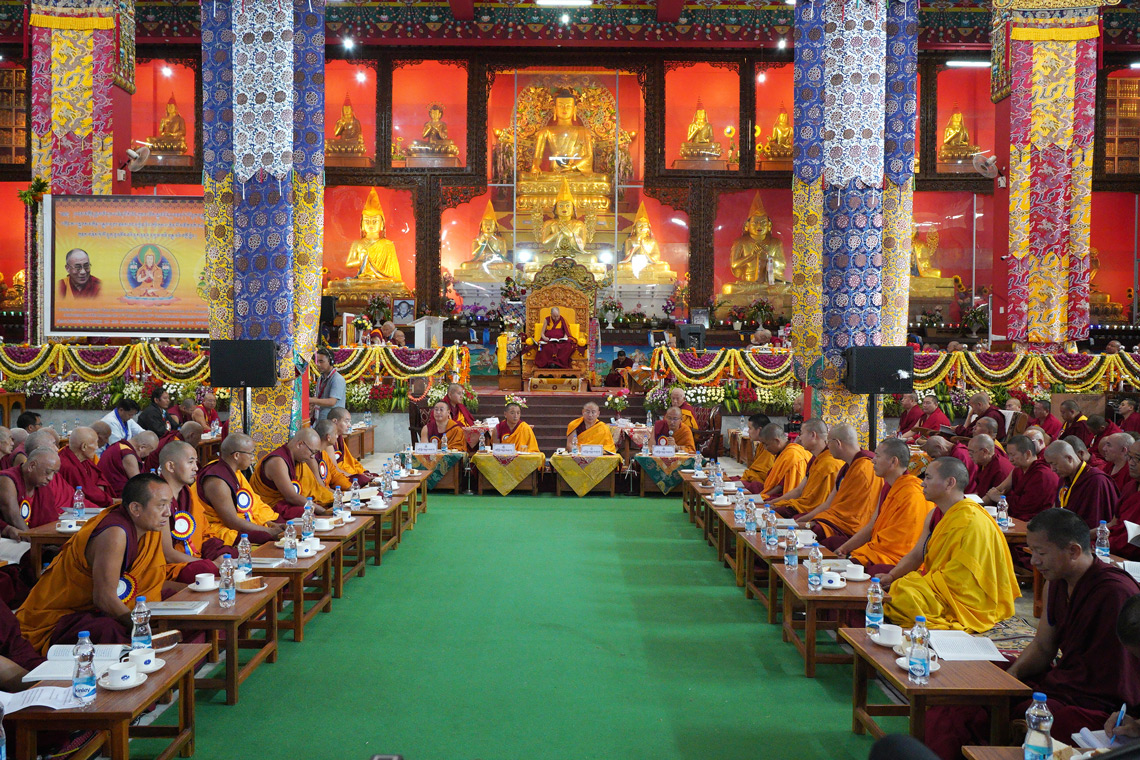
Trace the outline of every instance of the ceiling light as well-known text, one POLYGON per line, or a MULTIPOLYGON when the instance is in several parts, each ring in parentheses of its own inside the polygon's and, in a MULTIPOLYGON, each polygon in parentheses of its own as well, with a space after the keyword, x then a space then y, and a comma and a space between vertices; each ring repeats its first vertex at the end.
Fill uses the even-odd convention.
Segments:
POLYGON ((777 47, 777 48, 782 50, 786 48, 787 44, 786 40, 782 38, 778 40, 777 47))
POLYGON ((348 37, 343 40, 342 44, 344 48, 350 50, 354 48, 355 42, 351 37, 348 37))
POLYGON ((588 7, 592 4, 592 0, 535 0, 535 5, 547 7, 588 7))
POLYGON ((951 60, 946 62, 946 66, 952 68, 990 68, 992 64, 988 61, 972 60, 951 60))
POLYGON ((168 66, 163 66, 161 70, 162 75, 166 77, 172 77, 173 73, 172 69, 168 66))
POLYGON ((1135 69, 1140 69, 1140 62, 1135 62, 1130 64, 1130 68, 1135 69))
POLYGON ((366 74, 362 71, 357 71, 355 77, 357 82, 364 83, 366 80, 366 74))
POLYGON ((570 20, 569 14, 563 13, 560 18, 561 23, 564 25, 569 24, 570 20))
POLYGON ((757 74, 756 79, 757 83, 764 83, 766 80, 766 72, 761 72, 757 74))

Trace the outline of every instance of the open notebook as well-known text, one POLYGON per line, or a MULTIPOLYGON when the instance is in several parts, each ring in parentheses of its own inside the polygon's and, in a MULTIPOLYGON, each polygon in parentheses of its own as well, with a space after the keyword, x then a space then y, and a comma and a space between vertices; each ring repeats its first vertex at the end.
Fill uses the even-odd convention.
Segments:
MULTIPOLYGON (((25 684, 42 680, 69 680, 74 676, 75 659, 73 655, 74 644, 49 646, 46 661, 27 673, 22 679, 25 684)), ((101 677, 111 665, 119 661, 123 653, 130 650, 128 646, 114 644, 110 645, 95 645, 94 669, 97 677, 101 677)))

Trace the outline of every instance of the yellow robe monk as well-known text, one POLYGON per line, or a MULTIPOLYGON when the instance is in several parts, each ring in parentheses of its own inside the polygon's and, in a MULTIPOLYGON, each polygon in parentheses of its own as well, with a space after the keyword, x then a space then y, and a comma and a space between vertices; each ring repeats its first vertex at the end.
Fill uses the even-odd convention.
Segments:
MULTIPOLYGON (((246 516, 251 524, 263 527, 279 520, 278 514, 254 491, 243 471, 233 472, 239 486, 237 500, 243 499, 242 492, 249 497, 250 509, 246 516)), ((218 515, 213 506, 199 496, 199 485, 191 488, 193 499, 201 504, 207 525, 206 538, 216 538, 228 545, 234 545, 239 537, 238 531, 226 526, 218 515)))
POLYGON ((913 626, 916 615, 925 615, 928 628, 962 630, 972 633, 985 632, 1014 613, 1014 600, 1020 595, 1009 548, 1004 535, 983 508, 971 500, 964 499, 951 507, 937 523, 928 540, 922 570, 906 574, 891 585, 885 611, 892 622, 907 627, 913 626))
POLYGON ((752 462, 741 477, 741 481, 760 483, 764 483, 775 462, 775 457, 762 446, 758 446, 756 454, 752 462))
POLYGON ((807 480, 803 492, 800 497, 782 502, 781 506, 791 507, 799 514, 807 513, 821 505, 835 487, 835 483, 838 472, 844 465, 843 461, 832 456, 829 450, 825 448, 809 465, 806 476, 807 480))
POLYGON ((352 487, 351 479, 339 467, 334 457, 327 451, 322 449, 318 463, 318 470, 326 484, 328 489, 334 489, 339 486, 346 495, 352 487))
MULTIPOLYGON (((77 534, 68 540, 18 611, 17 616, 23 636, 39 651, 46 654, 54 628, 61 619, 76 612, 97 612, 98 608, 94 605, 92 569, 85 556, 87 545, 96 528, 113 512, 123 513, 123 507, 111 507, 102 511, 87 522, 77 534)), ((160 532, 147 531, 138 536, 134 560, 119 580, 120 598, 129 609, 133 609, 138 595, 154 600, 160 599, 165 575, 165 563, 160 532)), ((128 550, 133 541, 128 537, 128 550)))
POLYGON ((769 493, 778 487, 782 488, 781 493, 787 493, 796 487, 805 476, 808 463, 811 459, 811 454, 799 444, 790 441, 776 458, 764 482, 762 493, 766 499, 769 493))
MULTIPOLYGON (((446 428, 443 432, 443 438, 449 451, 467 452, 466 436, 462 425, 458 423, 453 419, 449 419, 446 428)), ((434 442, 442 448, 441 438, 435 424, 434 418, 427 421, 428 442, 434 442)))
POLYGON ((501 443, 512 444, 519 453, 541 453, 537 439, 531 426, 524 421, 520 421, 513 431, 509 431, 509 425, 504 421, 498 425, 499 439, 501 443))
POLYGON ((349 476, 357 475, 361 475, 368 471, 363 466, 350 451, 346 444, 341 450, 341 460, 339 464, 340 469, 349 476))
POLYGON ((659 445, 674 445, 677 450, 695 454, 696 446, 692 429, 682 421, 675 432, 669 431, 667 421, 659 420, 654 426, 654 444, 659 445), (668 442, 671 437, 672 443, 668 442))
POLYGON ((827 538, 840 532, 851 536, 867 523, 874 510, 883 486, 883 479, 874 474, 871 456, 857 455, 847 468, 847 472, 838 482, 837 490, 829 508, 815 517, 815 521, 827 538))
POLYGON ((583 429, 584 420, 580 417, 569 423, 566 433, 568 439, 572 433, 577 432, 577 438, 579 446, 588 445, 601 445, 607 454, 617 454, 616 449, 608 425, 596 420, 589 428, 583 429))
POLYGON ((682 419, 682 425, 688 426, 692 432, 698 431, 699 427, 690 405, 686 403, 681 407, 682 419))
POLYGON ((880 505, 870 538, 867 543, 850 553, 851 559, 865 566, 876 564, 894 565, 913 548, 921 535, 925 517, 934 506, 924 498, 922 480, 911 474, 905 473, 892 484, 888 493, 880 505))

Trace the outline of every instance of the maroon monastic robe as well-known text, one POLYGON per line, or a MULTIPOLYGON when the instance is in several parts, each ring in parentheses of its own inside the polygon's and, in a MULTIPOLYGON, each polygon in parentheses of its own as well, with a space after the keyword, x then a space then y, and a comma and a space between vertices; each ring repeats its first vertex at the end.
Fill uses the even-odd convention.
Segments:
POLYGON ((1121 429, 1125 432, 1140 432, 1140 412, 1134 412, 1127 417, 1121 420, 1120 425, 1121 429))
POLYGON ((82 487, 86 500, 100 509, 108 507, 121 495, 114 491, 104 475, 92 461, 80 461, 70 448, 66 447, 59 451, 61 466, 57 477, 63 479, 71 488, 82 487))
POLYGON ((1016 467, 1013 471, 1011 487, 1006 495, 1011 517, 1027 521, 1040 512, 1054 505, 1059 485, 1059 478, 1050 468, 1044 459, 1037 459, 1025 472, 1016 467))
POLYGON ((921 406, 917 404, 903 414, 900 418, 899 427, 897 432, 901 435, 908 432, 918 424, 923 416, 923 412, 921 406))
POLYGON ((1115 506, 1119 498, 1119 492, 1112 479, 1101 470, 1084 463, 1076 474, 1062 483, 1057 498, 1057 506, 1068 509, 1082 518, 1091 529, 1095 529, 1101 520, 1111 521, 1115 512, 1115 506))
POLYGON ((468 409, 464 403, 453 405, 449 398, 447 402, 449 409, 449 413, 450 417, 462 426, 468 427, 474 424, 474 419, 473 415, 468 409))
POLYGON ((175 430, 161 437, 158 444, 153 452, 147 456, 142 466, 142 472, 149 472, 153 470, 157 471, 159 464, 159 458, 162 450, 170 441, 183 441, 179 430, 175 430))
MULTIPOLYGON (((14 484, 21 516, 29 528, 33 528, 57 521, 67 509, 71 507, 75 490, 59 477, 53 477, 46 485, 38 487, 29 495, 20 467, 14 467, 0 472, 0 476, 10 479, 14 484)), ((85 503, 85 508, 94 506, 89 503, 85 503)))
POLYGON ((996 422, 998 427, 996 439, 1001 439, 1005 437, 1006 428, 1005 417, 996 406, 991 405, 983 414, 966 424, 961 425, 956 428, 956 434, 960 436, 971 437, 975 434, 974 428, 978 420, 984 417, 988 417, 992 419, 996 422))
POLYGON ((948 426, 951 424, 949 419, 940 409, 936 409, 935 411, 922 416, 916 426, 926 430, 932 430, 936 432, 943 426, 948 426))
POLYGON ((978 469, 971 480, 967 493, 983 496, 991 489, 1001 484, 1014 468, 1006 456, 999 456, 997 451, 986 466, 978 469))
POLYGON ((1050 413, 1043 419, 1034 419, 1032 423, 1042 428, 1051 441, 1057 440, 1064 426, 1059 419, 1050 413))
POLYGON ((1118 494, 1122 497, 1129 488, 1130 483, 1133 483, 1129 475, 1129 467, 1127 462, 1115 473, 1112 472, 1113 464, 1105 462, 1104 472, 1112 479, 1118 490, 1118 494))
POLYGON ((1059 438, 1062 439, 1070 435, 1076 436, 1091 450, 1091 446, 1094 435, 1087 425, 1087 419, 1083 414, 1077 419, 1065 425, 1060 434, 1059 438))
POLYGON ((1101 453, 1100 450, 1100 445, 1104 438, 1117 433, 1124 432, 1121 428, 1111 421, 1108 421, 1105 428, 1098 434, 1096 434, 1090 446, 1090 451, 1099 457, 1101 453))
POLYGON ((1118 503, 1116 521, 1110 529, 1110 552, 1127 560, 1140 561, 1140 546, 1129 543, 1125 523, 1129 522, 1140 525, 1140 491, 1132 490, 1118 503))
POLYGON ((553 322, 550 317, 546 317, 544 336, 543 340, 540 344, 535 359, 535 366, 541 368, 569 368, 571 364, 571 357, 578 346, 571 336, 569 328, 564 317, 559 316, 557 322, 553 322))
MULTIPOLYGON (((108 446, 100 457, 98 467, 115 493, 121 493, 126 483, 129 478, 123 467, 123 458, 129 455, 139 459, 136 451, 128 441, 120 441, 108 446)), ((141 459, 139 461, 140 473, 144 472, 141 459)))
POLYGON ((948 455, 960 460, 966 467, 971 483, 977 475, 977 466, 970 456, 968 448, 960 442, 955 442, 948 455))

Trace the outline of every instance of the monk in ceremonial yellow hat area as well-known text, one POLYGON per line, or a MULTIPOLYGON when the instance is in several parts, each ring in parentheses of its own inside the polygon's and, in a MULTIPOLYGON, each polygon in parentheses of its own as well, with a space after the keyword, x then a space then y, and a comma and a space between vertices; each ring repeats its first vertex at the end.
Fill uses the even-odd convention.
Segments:
POLYGON ((588 445, 601 445, 607 454, 616 454, 616 448, 608 425, 598 420, 600 410, 598 405, 591 401, 583 405, 582 416, 570 422, 566 429, 567 445, 567 450, 572 452, 575 439, 579 446, 588 445))

